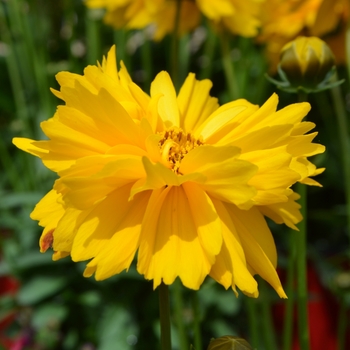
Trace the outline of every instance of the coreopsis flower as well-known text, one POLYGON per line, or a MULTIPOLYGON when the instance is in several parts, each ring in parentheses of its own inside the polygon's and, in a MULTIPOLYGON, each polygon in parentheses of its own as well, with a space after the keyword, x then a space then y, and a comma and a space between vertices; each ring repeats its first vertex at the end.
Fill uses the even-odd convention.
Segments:
MULTIPOLYGON (((214 23, 221 25, 232 33, 248 37, 256 36, 260 22, 258 18, 260 7, 263 0, 222 0, 218 2, 210 0, 194 0, 190 1, 180 0, 179 34, 181 35, 192 30, 200 25, 202 14, 214 23)), ((177 0, 86 0, 86 5, 91 8, 103 8, 107 10, 104 19, 105 23, 116 28, 140 29, 152 24, 155 26, 154 40, 161 40, 166 34, 174 32, 175 22, 176 22, 177 0)))
POLYGON ((45 166, 57 173, 58 177, 52 189, 37 205, 31 215, 44 228, 40 241, 41 252, 52 246, 54 260, 70 255, 74 262, 89 260, 83 276, 102 280, 129 268, 137 252, 137 271, 157 287, 162 281, 169 286, 178 276, 186 287, 197 290, 208 275, 227 288, 239 289, 246 294, 254 297, 258 296, 258 287, 253 275, 258 274, 272 285, 280 297, 286 297, 276 272, 277 256, 274 240, 263 216, 292 227, 301 220, 297 195, 290 186, 298 181, 306 184, 319 185, 309 177, 321 172, 306 158, 324 151, 323 146, 311 142, 317 133, 305 134, 315 126, 310 122, 301 122, 311 107, 306 103, 294 104, 276 112, 278 97, 274 94, 261 108, 242 99, 219 106, 217 100, 208 94, 212 85, 209 80, 196 81, 194 74, 189 74, 177 96, 168 72, 160 72, 151 85, 150 96, 143 92, 131 79, 123 64, 120 70, 116 68, 115 51, 113 47, 100 66, 87 66, 83 76, 62 71, 57 76, 61 91, 52 90, 54 94, 65 102, 48 121, 44 121, 40 126, 49 139, 40 141, 16 137, 13 142, 18 148, 41 158, 45 166))

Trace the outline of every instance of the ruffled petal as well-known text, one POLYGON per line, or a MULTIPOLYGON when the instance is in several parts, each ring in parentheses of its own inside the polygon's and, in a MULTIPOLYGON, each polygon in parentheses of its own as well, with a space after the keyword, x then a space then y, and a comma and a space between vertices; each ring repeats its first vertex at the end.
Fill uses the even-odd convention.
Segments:
POLYGON ((222 249, 217 257, 216 261, 211 270, 210 275, 213 278, 219 283, 223 284, 227 288, 230 286, 236 291, 235 285, 242 291, 256 297, 258 296, 257 283, 250 272, 247 265, 245 254, 239 235, 236 230, 235 223, 230 216, 227 209, 223 203, 217 200, 213 199, 214 204, 221 221, 223 237, 223 242, 222 249))
POLYGON ((195 79, 195 74, 190 73, 186 79, 180 90, 177 100, 180 112, 181 121, 180 126, 188 132, 195 130, 219 107, 216 98, 210 97, 209 92, 212 86, 212 82, 208 79, 200 81, 195 79))
POLYGON ((197 290, 209 272, 212 264, 201 244, 188 200, 182 187, 166 187, 168 188, 153 191, 144 217, 141 234, 137 268, 139 272, 144 275, 146 279, 151 279, 155 289, 162 281, 166 284, 172 284, 177 276, 179 277, 184 285, 189 288, 197 290))
POLYGON ((257 171, 257 167, 246 161, 237 159, 240 150, 231 146, 226 146, 218 147, 205 145, 196 148, 189 152, 183 160, 181 164, 180 171, 184 174, 199 173, 205 176, 205 181, 200 183, 202 189, 212 196, 218 199, 234 203, 243 208, 247 208, 252 205, 251 201, 252 197, 256 194, 256 190, 252 187, 248 185, 248 182, 257 171))
POLYGON ((172 126, 180 127, 180 118, 178 106, 177 104, 176 93, 174 86, 168 73, 164 71, 157 75, 151 85, 151 97, 155 97, 160 94, 163 96, 159 99, 158 108, 158 112, 166 127, 169 128, 172 126))
POLYGON ((96 254, 95 258, 88 263, 84 273, 85 278, 92 274, 90 273, 95 273, 96 280, 102 280, 119 273, 124 270, 128 270, 132 262, 138 247, 142 221, 151 193, 149 192, 140 193, 135 200, 127 204, 127 211, 123 210, 122 211, 124 215, 118 215, 118 220, 114 220, 114 233, 107 244, 104 244, 100 251, 96 254))
POLYGON ((264 218, 257 208, 255 206, 248 211, 239 210, 234 205, 226 204, 225 205, 234 223, 240 238, 247 262, 251 268, 271 285, 282 299, 287 297, 283 289, 276 271, 277 258, 276 249, 273 238, 264 218))

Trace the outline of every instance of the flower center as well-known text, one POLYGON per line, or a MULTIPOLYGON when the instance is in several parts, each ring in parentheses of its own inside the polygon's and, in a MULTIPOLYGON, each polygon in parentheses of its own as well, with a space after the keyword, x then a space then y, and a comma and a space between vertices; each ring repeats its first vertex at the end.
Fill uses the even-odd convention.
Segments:
POLYGON ((163 162, 167 164, 176 174, 181 174, 179 171, 181 161, 188 152, 197 147, 204 144, 201 137, 197 139, 190 133, 186 133, 180 128, 173 127, 169 129, 160 133, 162 137, 158 144, 163 162))

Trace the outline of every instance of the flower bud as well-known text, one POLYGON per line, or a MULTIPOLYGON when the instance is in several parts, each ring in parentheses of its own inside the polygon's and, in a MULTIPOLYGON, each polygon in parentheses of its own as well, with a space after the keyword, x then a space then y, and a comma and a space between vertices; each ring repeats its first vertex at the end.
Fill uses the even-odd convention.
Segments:
POLYGON ((289 83, 290 87, 298 89, 299 88, 312 90, 317 89, 320 84, 327 83, 333 67, 335 66, 335 60, 332 52, 326 43, 322 40, 316 37, 298 37, 298 38, 286 44, 281 50, 280 57, 279 69, 283 72, 286 79, 289 83))

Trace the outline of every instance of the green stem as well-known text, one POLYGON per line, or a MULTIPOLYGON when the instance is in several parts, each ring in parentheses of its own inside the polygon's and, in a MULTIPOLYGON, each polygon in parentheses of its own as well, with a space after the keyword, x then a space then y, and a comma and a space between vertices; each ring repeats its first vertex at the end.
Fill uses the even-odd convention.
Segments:
POLYGON ((200 327, 200 318, 199 305, 198 296, 197 292, 192 292, 192 303, 193 313, 194 333, 194 346, 195 350, 201 350, 202 348, 202 341, 200 327))
POLYGON ((338 323, 338 330, 337 334, 338 342, 338 350, 345 350, 346 331, 347 325, 347 312, 348 310, 343 296, 342 295, 340 302, 339 310, 338 323))
POLYGON ((207 25, 207 36, 206 40, 204 44, 204 49, 202 67, 199 76, 202 79, 210 78, 212 72, 213 66, 212 61, 213 63, 214 55, 217 43, 217 36, 211 29, 209 25, 207 25))
POLYGON ((87 58, 88 64, 96 64, 97 61, 101 59, 101 44, 100 21, 95 18, 95 11, 93 10, 86 9, 86 28, 87 50, 87 58))
POLYGON ((301 213, 304 219, 298 224, 299 232, 295 232, 296 248, 298 252, 297 266, 296 264, 297 275, 298 315, 298 325, 300 348, 302 350, 309 350, 309 338, 308 315, 308 302, 307 298, 308 294, 307 283, 307 259, 306 240, 307 234, 306 230, 307 214, 306 205, 307 207, 307 201, 306 194, 307 196, 306 185, 297 182, 297 192, 301 197, 299 201, 301 208, 301 213))
POLYGON ((176 0, 176 12, 175 16, 174 29, 172 35, 171 61, 171 68, 172 78, 176 91, 178 91, 179 86, 179 80, 178 76, 179 72, 179 28, 180 20, 181 4, 181 0, 176 0))
MULTIPOLYGON (((301 207, 300 211, 302 215, 303 219, 298 225, 299 232, 295 232, 295 239, 296 249, 298 252, 298 257, 296 265, 297 286, 298 324, 299 341, 301 350, 310 350, 309 333, 308 310, 308 298, 307 275, 307 201, 307 192, 306 185, 297 182, 296 191, 300 196, 299 203, 301 207)), ((299 89, 299 102, 303 102, 307 100, 307 94, 303 91, 299 89)))
POLYGON ((160 315, 161 337, 161 350, 171 350, 171 334, 170 315, 169 294, 169 290, 167 285, 162 282, 159 287, 159 303, 160 315))
POLYGON ((186 331, 183 320, 183 309, 184 311, 182 292, 182 286, 179 280, 176 280, 173 284, 174 289, 173 292, 175 306, 174 311, 176 320, 176 324, 179 338, 180 346, 181 344, 181 349, 188 349, 189 347, 187 338, 186 331))
POLYGON ((262 281, 260 284, 261 297, 260 302, 261 309, 262 327, 265 346, 268 349, 278 349, 277 345, 271 312, 271 303, 268 292, 267 286, 265 281, 262 281))
POLYGON ((141 47, 141 53, 142 67, 145 73, 145 78, 144 85, 146 89, 147 91, 148 89, 149 91, 153 76, 153 74, 152 53, 150 40, 149 40, 145 34, 144 35, 144 42, 142 46, 141 47))
POLYGON ((345 37, 346 55, 347 70, 349 82, 350 80, 350 16, 348 19, 346 31, 345 37))
POLYGON ((122 29, 123 30, 115 30, 114 33, 114 40, 116 47, 117 61, 123 61, 129 72, 133 71, 132 70, 131 64, 131 60, 130 56, 127 52, 126 48, 127 44, 127 31, 122 29))
POLYGON ((231 52, 230 48, 229 35, 226 33, 222 33, 220 37, 222 54, 222 59, 224 71, 229 92, 230 99, 234 100, 239 98, 240 94, 237 82, 237 78, 234 69, 234 65, 231 58, 231 52))
POLYGON ((260 342, 259 341, 259 329, 258 324, 259 316, 257 310, 257 304, 256 300, 246 297, 245 300, 246 304, 246 308, 248 312, 248 319, 250 335, 250 342, 253 348, 258 348, 260 342))
POLYGON ((295 232, 292 232, 290 236, 290 241, 288 263, 287 270, 286 293, 288 297, 286 301, 285 321, 284 325, 283 334, 283 350, 290 350, 292 346, 293 324, 294 297, 294 286, 295 264, 296 253, 295 238, 295 232))
MULTIPOLYGON (((350 241, 350 180, 350 161, 349 152, 350 148, 348 130, 347 115, 343 98, 340 87, 337 86, 333 88, 332 87, 331 92, 333 103, 335 109, 338 127, 338 130, 341 148, 343 173, 346 201, 347 225, 347 231, 350 241)), ((338 80, 337 76, 335 80, 338 80)))

